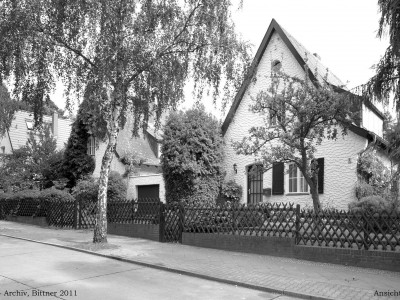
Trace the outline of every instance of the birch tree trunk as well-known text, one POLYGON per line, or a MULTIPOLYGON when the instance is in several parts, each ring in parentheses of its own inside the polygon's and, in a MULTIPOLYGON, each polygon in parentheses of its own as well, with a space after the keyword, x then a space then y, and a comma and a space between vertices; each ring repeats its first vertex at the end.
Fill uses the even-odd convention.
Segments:
POLYGON ((96 222, 94 232, 93 243, 107 243, 107 197, 108 181, 111 163, 113 158, 114 152, 117 142, 118 132, 119 134, 118 120, 115 116, 118 116, 117 112, 115 112, 113 120, 111 126, 111 130, 109 134, 109 140, 103 157, 99 181, 98 202, 98 211, 96 217, 96 222))

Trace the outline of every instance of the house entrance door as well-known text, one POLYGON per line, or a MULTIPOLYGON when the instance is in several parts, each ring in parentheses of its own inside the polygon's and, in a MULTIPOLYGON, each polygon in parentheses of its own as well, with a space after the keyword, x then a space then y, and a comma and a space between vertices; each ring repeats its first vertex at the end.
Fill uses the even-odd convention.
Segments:
POLYGON ((247 171, 248 177, 248 194, 247 203, 250 204, 255 204, 261 202, 262 202, 263 192, 263 170, 262 165, 256 164, 248 167, 248 173, 247 171))

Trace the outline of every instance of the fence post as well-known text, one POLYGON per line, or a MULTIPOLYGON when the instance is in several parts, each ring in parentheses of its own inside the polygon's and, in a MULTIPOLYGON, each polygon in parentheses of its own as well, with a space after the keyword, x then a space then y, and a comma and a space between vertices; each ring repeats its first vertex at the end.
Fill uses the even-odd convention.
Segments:
POLYGON ((74 229, 79 229, 77 228, 78 226, 78 214, 77 216, 78 212, 78 200, 75 200, 74 203, 74 229))
POLYGON ((182 202, 179 205, 179 230, 180 228, 179 237, 179 242, 182 243, 182 239, 184 223, 184 206, 182 202))
POLYGON ((295 237, 295 244, 297 245, 299 244, 300 236, 300 206, 298 203, 296 206, 296 213, 295 226, 296 230, 295 237))
POLYGON ((78 229, 81 229, 82 225, 82 199, 79 199, 78 202, 78 229))
POLYGON ((64 227, 65 225, 65 206, 63 202, 60 201, 57 203, 61 204, 61 226, 59 227, 64 227))
POLYGON ((164 203, 160 203, 159 214, 159 242, 163 242, 165 241, 164 237, 165 231, 165 214, 164 216, 165 207, 164 203))
POLYGON ((364 232, 364 246, 365 250, 369 250, 371 244, 370 237, 370 225, 369 220, 371 219, 370 216, 366 216, 364 211, 361 212, 362 216, 363 220, 362 220, 364 232))

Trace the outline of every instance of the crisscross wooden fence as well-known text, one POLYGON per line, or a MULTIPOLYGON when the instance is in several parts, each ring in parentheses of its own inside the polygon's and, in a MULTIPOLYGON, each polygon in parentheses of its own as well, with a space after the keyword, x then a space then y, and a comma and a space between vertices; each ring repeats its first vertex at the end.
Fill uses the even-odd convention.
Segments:
POLYGON ((185 211, 184 232, 210 233, 227 234, 251 236, 264 236, 287 237, 294 237, 296 230, 296 223, 295 206, 290 203, 264 203, 256 205, 251 205, 217 206, 212 207, 208 206, 201 206, 185 207, 185 211))
POLYGON ((217 206, 186 206, 184 212, 183 231, 190 233, 202 233, 225 234, 244 236, 254 236, 294 238, 297 245, 373 250, 400 251, 400 211, 389 212, 385 211, 375 212, 368 211, 358 212, 352 212, 332 210, 322 210, 317 214, 310 210, 301 210, 299 205, 280 203, 262 203, 257 205, 217 206))
POLYGON ((160 220, 160 209, 161 203, 159 199, 147 198, 142 199, 134 200, 125 200, 109 202, 107 206, 107 214, 108 222, 116 223, 129 224, 159 224, 160 220))
MULTIPOLYGON (((124 200, 108 202, 107 222, 125 224, 154 224, 160 226, 160 240, 168 242, 182 242, 182 232, 234 235, 242 236, 294 238, 297 245, 354 249, 393 251, 400 251, 400 210, 373 212, 369 211, 355 212, 328 210, 322 210, 317 214, 309 210, 300 210, 300 206, 289 203, 263 203, 255 205, 203 205, 191 206, 178 203, 164 204, 158 199, 142 199, 138 200, 124 200)), ((29 199, 0 200, 0 219, 4 219, 6 215, 19 216, 45 217, 48 225, 70 228, 90 228, 94 226, 97 212, 97 204, 89 202, 69 201, 48 201, 29 199)))
POLYGON ((400 251, 400 214, 395 211, 390 212, 384 211, 379 212, 363 211, 350 213, 345 211, 323 210, 318 214, 304 210, 299 212, 297 218, 298 220, 296 240, 296 244, 313 246, 317 246, 374 250, 400 251))
MULTIPOLYGON (((0 201, 0 219, 5 219, 6 216, 41 217, 45 217, 48 225, 57 227, 83 229, 87 228, 91 228, 95 226, 97 210, 98 212, 97 204, 89 201, 60 201, 54 200, 50 201, 46 201, 34 199, 17 199, 7 200, 0 201)), ((107 216, 109 222, 120 223, 150 224, 159 224, 160 214, 160 199, 140 199, 138 200, 122 200, 109 202, 107 208, 107 216)))

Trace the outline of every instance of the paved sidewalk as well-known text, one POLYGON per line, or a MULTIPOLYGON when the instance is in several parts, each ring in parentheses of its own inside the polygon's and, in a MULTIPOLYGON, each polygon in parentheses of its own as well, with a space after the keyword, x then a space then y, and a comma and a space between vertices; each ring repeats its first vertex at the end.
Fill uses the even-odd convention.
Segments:
MULTIPOLYGON (((232 252, 174 244, 161 243, 137 238, 129 238, 112 235, 108 235, 108 244, 104 246, 93 245, 91 242, 93 234, 92 230, 66 230, 40 227, 4 221, 0 221, 0 235, 25 239, 51 244, 131 262, 156 268, 242 286, 309 299, 389 299, 389 298, 374 296, 375 292, 400 291, 400 272, 393 272, 344 266, 269 256, 232 252)), ((400 299, 400 297, 394 297, 390 299, 400 299)))

